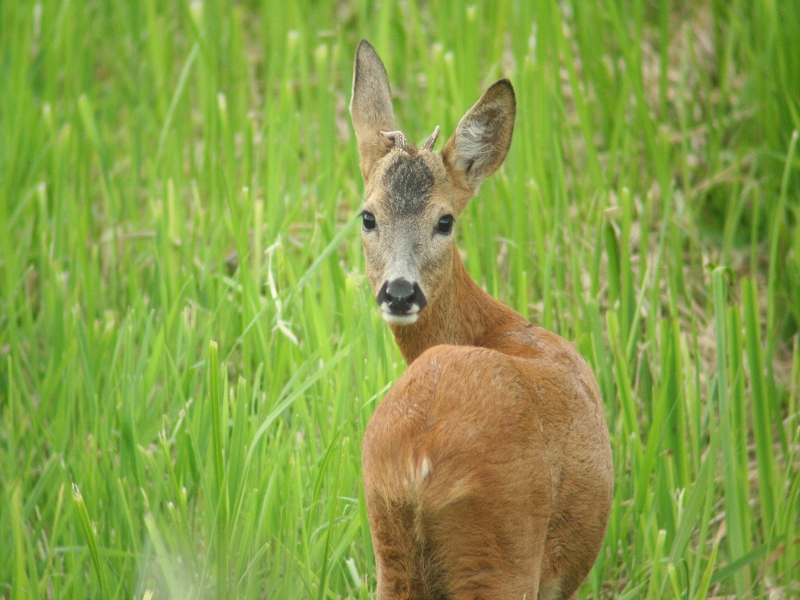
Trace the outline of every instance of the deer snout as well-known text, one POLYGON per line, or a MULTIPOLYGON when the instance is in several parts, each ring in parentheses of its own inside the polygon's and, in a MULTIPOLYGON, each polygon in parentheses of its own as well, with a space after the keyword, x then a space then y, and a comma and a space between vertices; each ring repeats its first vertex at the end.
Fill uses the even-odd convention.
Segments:
POLYGON ((416 321, 418 312, 426 305, 427 301, 424 294, 416 282, 412 283, 404 278, 399 278, 384 282, 377 295, 376 299, 383 313, 384 318, 387 322, 397 324, 410 324, 416 321))

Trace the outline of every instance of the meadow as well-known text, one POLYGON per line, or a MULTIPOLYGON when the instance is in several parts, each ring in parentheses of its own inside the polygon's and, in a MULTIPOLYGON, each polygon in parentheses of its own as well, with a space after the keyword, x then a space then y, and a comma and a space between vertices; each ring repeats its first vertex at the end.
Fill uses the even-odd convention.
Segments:
POLYGON ((793 0, 499 0, 225 2, 221 0, 0 0, 0 599, 371 598, 375 571, 360 480, 360 447, 366 421, 405 367, 365 280, 359 235, 362 183, 348 110, 354 50, 361 37, 371 40, 387 65, 400 127, 419 143, 439 124, 446 140, 465 111, 495 79, 509 77, 517 90, 517 122, 506 164, 483 187, 459 221, 458 236, 468 270, 488 292, 574 343, 597 373, 611 433, 616 475, 614 506, 604 547, 580 598, 800 598, 800 2, 793 0))

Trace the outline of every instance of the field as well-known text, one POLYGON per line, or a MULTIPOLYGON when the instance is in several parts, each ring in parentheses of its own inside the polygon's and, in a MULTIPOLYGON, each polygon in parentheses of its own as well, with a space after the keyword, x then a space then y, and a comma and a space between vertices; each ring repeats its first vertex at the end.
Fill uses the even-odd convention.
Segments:
POLYGON ((367 419, 405 367, 365 280, 359 235, 362 184, 348 110, 354 49, 362 36, 372 41, 387 65, 400 127, 419 143, 439 124, 446 140, 465 111, 493 81, 506 75, 515 86, 519 111, 510 155, 460 218, 458 236, 469 272, 488 292, 573 342, 597 372, 611 432, 616 474, 614 506, 604 549, 580 593, 582 598, 800 598, 800 2, 793 0, 522 0, 515 2, 297 0, 293 2, 0 0, 0 599, 371 598, 375 572, 360 482, 360 446, 367 419))

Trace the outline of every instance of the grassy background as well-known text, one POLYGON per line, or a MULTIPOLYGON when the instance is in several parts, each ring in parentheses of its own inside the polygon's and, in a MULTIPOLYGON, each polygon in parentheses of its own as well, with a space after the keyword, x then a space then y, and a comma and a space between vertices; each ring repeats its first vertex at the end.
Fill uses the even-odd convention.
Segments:
POLYGON ((371 39, 387 64, 400 124, 411 139, 423 140, 438 123, 445 137, 489 82, 508 75, 517 89, 518 118, 510 157, 467 209, 459 234, 468 269, 489 292, 575 343, 597 372, 611 429, 617 479, 614 507, 604 549, 581 594, 588 598, 800 597, 800 149, 800 3, 788 0, 613 0, 489 2, 292 2, 0 1, 0 598, 369 598, 375 571, 360 484, 360 440, 373 407, 405 368, 364 281, 357 219, 362 185, 347 111, 354 49, 361 36, 371 39))

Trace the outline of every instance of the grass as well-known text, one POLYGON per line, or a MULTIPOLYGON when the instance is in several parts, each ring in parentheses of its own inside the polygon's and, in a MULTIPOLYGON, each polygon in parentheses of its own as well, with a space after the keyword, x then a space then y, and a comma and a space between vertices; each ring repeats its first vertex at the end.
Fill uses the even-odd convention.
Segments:
POLYGON ((598 375, 611 431, 617 479, 614 506, 603 552, 581 592, 582 598, 800 598, 800 148, 800 3, 764 0, 524 2, 316 2, 268 3, 0 1, 0 548, 0 598, 370 598, 375 570, 360 483, 360 444, 367 418, 405 366, 376 310, 365 279, 356 219, 362 186, 347 110, 354 49, 361 36, 372 40, 387 65, 403 130, 422 141, 438 123, 445 135, 492 80, 508 75, 517 89, 518 119, 509 159, 468 208, 459 228, 468 270, 489 292, 574 342, 598 375))

